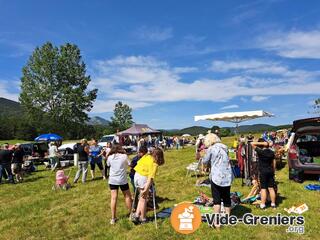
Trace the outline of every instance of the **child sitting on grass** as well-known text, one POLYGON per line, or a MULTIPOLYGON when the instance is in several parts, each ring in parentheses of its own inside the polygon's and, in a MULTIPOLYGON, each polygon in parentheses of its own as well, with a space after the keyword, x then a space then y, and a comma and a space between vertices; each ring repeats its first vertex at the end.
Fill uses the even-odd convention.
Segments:
POLYGON ((146 154, 139 160, 137 165, 134 169, 136 172, 134 178, 135 187, 140 191, 140 196, 136 212, 132 216, 132 221, 136 223, 146 223, 147 198, 149 193, 149 190, 154 180, 155 175, 158 167, 164 164, 164 156, 163 151, 159 148, 155 148, 151 154, 146 154))

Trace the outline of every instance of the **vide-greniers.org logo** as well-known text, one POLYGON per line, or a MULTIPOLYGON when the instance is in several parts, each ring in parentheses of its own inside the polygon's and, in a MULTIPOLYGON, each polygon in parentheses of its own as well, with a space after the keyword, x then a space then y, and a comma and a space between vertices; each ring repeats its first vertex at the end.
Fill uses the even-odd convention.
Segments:
MULTIPOLYGON (((246 213, 240 218, 236 217, 238 216, 223 214, 205 214, 205 216, 207 223, 210 227, 214 227, 216 225, 229 225, 233 226, 238 224, 238 223, 250 226, 255 226, 259 225, 268 226, 288 226, 286 232, 304 234, 304 226, 305 220, 303 216, 291 216, 283 215, 279 213, 277 215, 263 216, 254 215, 250 213, 246 213)), ((201 222, 201 215, 200 211, 197 207, 192 204, 188 203, 179 203, 173 210, 171 216, 171 223, 174 229, 178 232, 184 234, 188 234, 192 233, 197 230, 200 226, 201 222)))

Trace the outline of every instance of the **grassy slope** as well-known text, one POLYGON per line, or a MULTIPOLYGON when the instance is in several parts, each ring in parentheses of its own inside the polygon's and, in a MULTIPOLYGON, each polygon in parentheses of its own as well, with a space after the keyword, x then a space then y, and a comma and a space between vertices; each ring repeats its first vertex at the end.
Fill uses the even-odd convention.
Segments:
MULTIPOLYGON (((110 217, 110 194, 103 180, 89 181, 85 184, 79 183, 70 190, 53 192, 51 188, 54 182, 54 174, 48 171, 40 169, 37 173, 28 176, 23 184, 12 185, 6 184, 0 186, 0 203, 1 207, 0 222, 1 239, 117 239, 182 239, 182 235, 176 234, 171 227, 168 219, 159 223, 159 229, 155 230, 154 225, 150 223, 142 226, 135 226, 124 217, 126 213, 122 196, 119 197, 118 212, 119 221, 114 227, 108 224, 110 217)), ((301 236, 297 234, 285 234, 285 227, 251 227, 240 225, 233 227, 225 227, 219 233, 204 224, 193 234, 186 239, 266 239, 316 239, 319 232, 318 223, 320 208, 318 202, 320 193, 304 190, 303 186, 310 182, 299 184, 287 181, 288 171, 286 167, 277 173, 279 183, 279 190, 282 200, 277 211, 268 210, 264 211, 259 210, 252 206, 245 205, 236 207, 233 213, 240 216, 247 212, 251 212, 255 214, 274 214, 279 212, 284 214, 283 208, 304 202, 308 204, 310 210, 304 214, 306 221, 305 229, 306 233, 301 236)), ((199 190, 194 184, 196 179, 192 177, 186 177, 185 165, 193 161, 195 151, 191 148, 182 150, 166 152, 166 164, 160 168, 156 179, 158 196, 162 199, 159 208, 171 207, 176 203, 183 201, 192 201, 199 190)), ((249 192, 249 187, 241 187, 241 179, 236 179, 232 187, 232 191, 241 191, 244 195, 249 192)), ((205 193, 209 194, 209 188, 201 188, 205 193)), ((71 175, 75 175, 75 169, 73 169, 71 175)))

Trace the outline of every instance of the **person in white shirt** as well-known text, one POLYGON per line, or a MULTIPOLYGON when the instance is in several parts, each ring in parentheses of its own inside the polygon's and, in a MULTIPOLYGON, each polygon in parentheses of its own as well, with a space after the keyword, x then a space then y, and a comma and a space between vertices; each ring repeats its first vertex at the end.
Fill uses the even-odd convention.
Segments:
POLYGON ((117 219, 116 216, 116 209, 118 194, 118 189, 120 188, 124 195, 126 205, 130 214, 132 204, 132 200, 127 178, 127 169, 130 164, 128 157, 125 152, 119 144, 116 144, 112 146, 111 150, 107 159, 107 164, 110 168, 109 179, 108 181, 111 192, 111 212, 112 216, 110 224, 114 225, 117 219))
POLYGON ((50 162, 51 170, 54 171, 56 169, 59 163, 59 156, 58 149, 55 143, 54 142, 50 142, 49 145, 49 151, 48 149, 50 162))

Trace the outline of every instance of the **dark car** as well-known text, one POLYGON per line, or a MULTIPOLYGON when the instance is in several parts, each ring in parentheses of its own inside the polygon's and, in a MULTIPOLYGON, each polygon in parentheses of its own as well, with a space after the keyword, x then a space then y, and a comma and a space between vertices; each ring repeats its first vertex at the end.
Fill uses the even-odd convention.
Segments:
POLYGON ((289 174, 289 178, 292 179, 298 176, 299 177, 303 176, 306 174, 313 174, 320 175, 320 117, 315 117, 317 118, 312 118, 297 120, 293 122, 293 126, 291 132, 291 136, 289 142, 288 156, 289 174))
POLYGON ((21 144, 21 148, 23 149, 25 157, 26 156, 31 156, 35 162, 43 162, 45 159, 46 154, 48 151, 48 144, 45 142, 37 142, 35 143, 25 143, 21 144))

